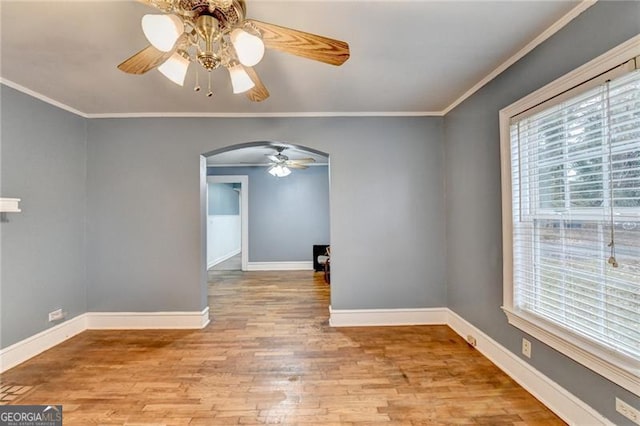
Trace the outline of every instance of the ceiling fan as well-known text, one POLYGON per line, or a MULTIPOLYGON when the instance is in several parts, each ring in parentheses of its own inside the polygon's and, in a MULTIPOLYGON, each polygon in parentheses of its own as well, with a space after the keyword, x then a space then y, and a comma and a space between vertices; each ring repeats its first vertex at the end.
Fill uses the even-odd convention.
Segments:
MULTIPOLYGON (((137 0, 163 12, 163 14, 152 14, 143 16, 142 21, 143 32, 151 44, 118 65, 119 70, 132 74, 143 74, 155 68, 176 84, 183 85, 190 63, 198 64, 208 71, 209 81, 207 96, 212 97, 211 80, 211 71, 224 66, 229 72, 234 93, 245 93, 251 101, 260 102, 269 97, 269 93, 253 68, 263 57, 265 48, 274 49, 309 59, 337 66, 341 65, 350 57, 349 46, 346 42, 247 18, 245 0, 137 0)), ((200 91, 197 70, 195 91, 200 91)))
POLYGON ((291 169, 304 169, 308 168, 308 164, 316 161, 312 158, 305 158, 292 160, 282 153, 288 147, 278 146, 276 148, 277 153, 273 154, 267 154, 267 158, 271 161, 271 166, 267 171, 272 175, 278 177, 286 177, 291 173, 291 169))

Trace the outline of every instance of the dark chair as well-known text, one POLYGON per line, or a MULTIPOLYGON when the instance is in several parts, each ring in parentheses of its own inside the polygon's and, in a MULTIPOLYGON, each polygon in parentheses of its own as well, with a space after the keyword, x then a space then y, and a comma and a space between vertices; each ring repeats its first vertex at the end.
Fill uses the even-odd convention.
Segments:
POLYGON ((318 261, 320 262, 321 260, 324 262, 321 262, 324 266, 324 279, 327 284, 330 284, 330 245, 326 250, 325 254, 320 260, 320 255, 318 261))

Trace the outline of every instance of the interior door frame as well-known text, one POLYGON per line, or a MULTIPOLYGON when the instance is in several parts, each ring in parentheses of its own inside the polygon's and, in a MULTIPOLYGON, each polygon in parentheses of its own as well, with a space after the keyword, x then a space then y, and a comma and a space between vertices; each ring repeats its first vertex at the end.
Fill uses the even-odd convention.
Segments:
POLYGON ((248 217, 249 205, 249 199, 248 195, 249 187, 249 180, 247 175, 209 175, 207 178, 207 183, 240 183, 240 204, 241 226, 241 265, 242 271, 247 271, 248 267, 249 237, 248 217))

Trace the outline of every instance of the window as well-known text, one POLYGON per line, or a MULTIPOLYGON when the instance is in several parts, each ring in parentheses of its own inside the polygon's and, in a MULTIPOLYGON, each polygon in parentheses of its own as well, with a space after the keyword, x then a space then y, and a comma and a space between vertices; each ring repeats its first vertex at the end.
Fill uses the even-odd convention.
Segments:
POLYGON ((631 391, 639 395, 640 363, 640 80, 638 40, 633 40, 571 74, 501 111, 505 273, 504 309, 511 323, 631 391))

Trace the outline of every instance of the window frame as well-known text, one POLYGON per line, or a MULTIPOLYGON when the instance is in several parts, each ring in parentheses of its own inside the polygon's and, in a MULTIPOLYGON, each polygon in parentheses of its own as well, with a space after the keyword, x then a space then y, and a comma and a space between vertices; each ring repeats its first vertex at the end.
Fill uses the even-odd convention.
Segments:
POLYGON ((508 318, 508 323, 521 330, 640 397, 640 364, 620 357, 582 337, 566 330, 536 316, 521 312, 514 308, 513 257, 513 245, 511 145, 510 125, 512 117, 516 116, 591 80, 613 68, 629 60, 640 56, 640 35, 637 35, 584 65, 550 83, 499 111, 501 166, 503 261, 503 310, 508 318))

